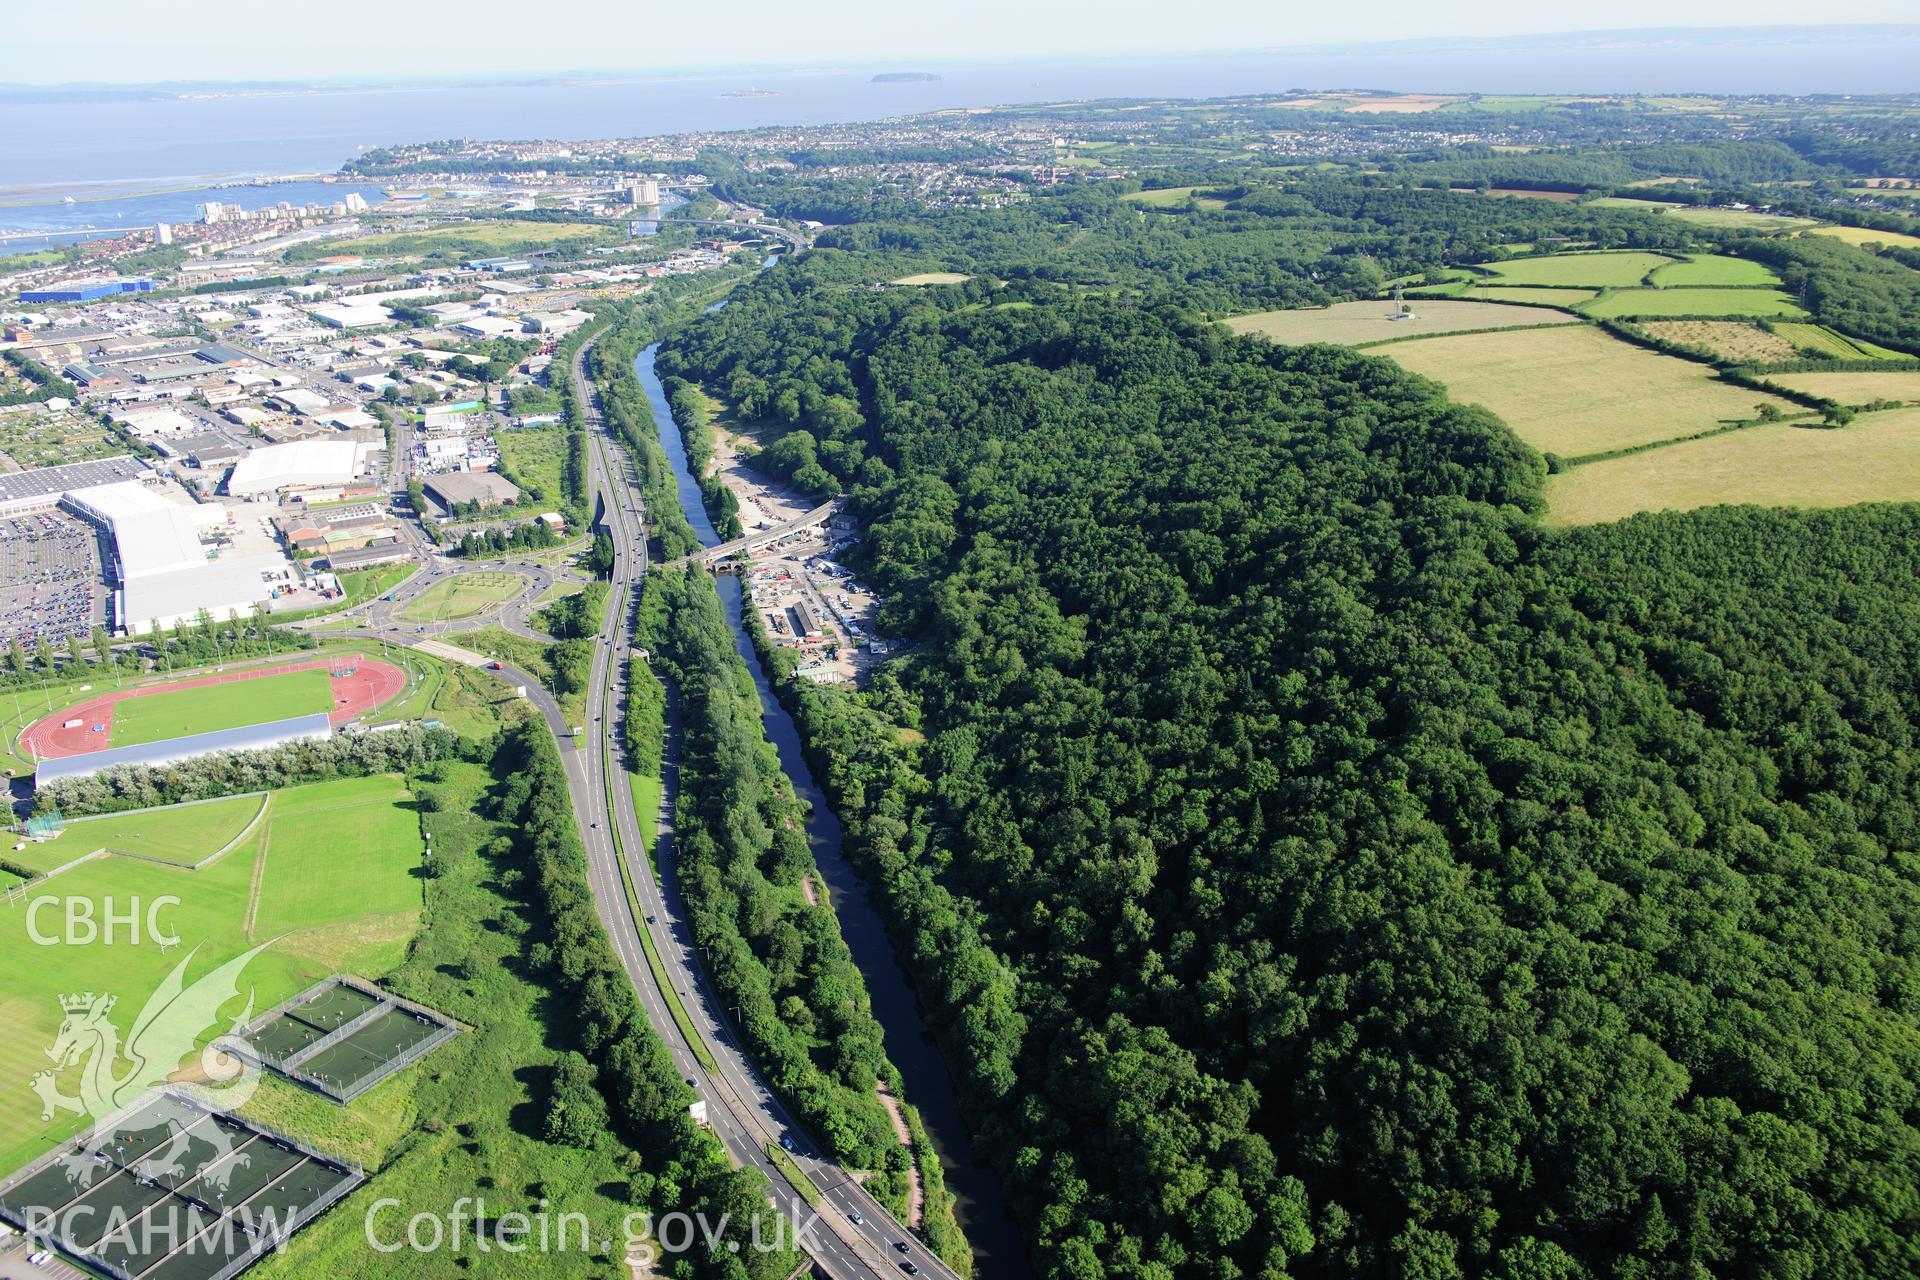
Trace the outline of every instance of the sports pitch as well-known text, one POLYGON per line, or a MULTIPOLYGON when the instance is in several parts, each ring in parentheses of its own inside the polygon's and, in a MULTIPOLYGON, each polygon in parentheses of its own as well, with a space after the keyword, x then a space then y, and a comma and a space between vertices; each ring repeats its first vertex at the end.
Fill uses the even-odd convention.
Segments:
MULTIPOLYGON (((70 1112, 42 1122, 40 1101, 25 1083, 50 1066, 46 1051, 54 1043, 64 1016, 59 996, 79 990, 112 994, 118 1000, 110 1020, 122 1036, 171 970, 191 955, 183 979, 193 982, 259 943, 271 944, 246 967, 239 991, 222 1013, 239 1014, 250 991, 254 1011, 265 1008, 344 968, 376 978, 401 961, 422 909, 421 837, 401 778, 384 775, 311 784, 274 793, 265 816, 228 853, 196 870, 138 858, 97 857, 18 893, 12 904, 0 904, 0 1022, 11 1034, 0 1038, 0 1077, 20 1084, 0 1091, 0 1171, 16 1167, 68 1132, 75 1120, 70 1112), (111 942, 65 929, 64 903, 71 898, 99 924, 110 908, 119 913, 169 897, 178 900, 153 918, 159 933, 180 939, 170 949, 145 929, 130 939, 125 929, 111 942), (57 904, 30 917, 32 900, 44 895, 57 904), (41 945, 29 931, 30 920, 53 944, 41 945)), ((136 825, 183 862, 214 852, 239 816, 237 808, 216 821, 199 805, 100 820, 136 825), (195 827, 206 845, 196 846, 188 835, 195 827)), ((78 1066, 54 1078, 64 1093, 75 1093, 78 1066)), ((57 850, 88 825, 78 822, 44 849, 57 850)), ((76 856, 96 846, 93 837, 72 845, 76 856)))
POLYGON ((83 852, 100 849, 190 866, 229 846, 263 816, 270 802, 266 795, 248 794, 162 808, 69 821, 61 838, 45 846, 62 863, 83 852))
POLYGON ((1390 346, 1380 351, 1410 370, 1443 382, 1454 400, 1487 406, 1534 448, 1572 458, 1694 434, 1734 421, 1755 419, 1759 403, 1772 403, 1785 414, 1799 411, 1793 403, 1719 381, 1701 365, 1640 348, 1585 325, 1572 327, 1441 337, 1390 346))
POLYGON ((115 704, 108 736, 110 746, 138 745, 171 738, 332 711, 330 677, 325 669, 311 669, 241 681, 159 692, 121 700, 115 704))

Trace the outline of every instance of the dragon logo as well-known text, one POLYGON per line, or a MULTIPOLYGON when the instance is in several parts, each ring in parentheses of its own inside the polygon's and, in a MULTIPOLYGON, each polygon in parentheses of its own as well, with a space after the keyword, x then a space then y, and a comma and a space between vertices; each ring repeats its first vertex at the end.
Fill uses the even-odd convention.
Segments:
MULTIPOLYGON (((54 1065, 33 1075, 29 1085, 41 1100, 43 1122, 67 1111, 92 1122, 62 1155, 69 1183, 84 1187, 112 1166, 123 1147, 118 1134, 100 1123, 156 1088, 166 1084, 223 1111, 243 1105, 258 1088, 260 1070, 236 1034, 253 1015, 251 993, 242 1012, 221 1031, 219 1010, 240 994, 239 976, 269 942, 245 952, 188 985, 184 976, 199 948, 180 960, 145 1003, 124 1039, 111 1017, 118 997, 90 992, 60 997, 64 1018, 47 1055, 54 1065), (70 1078, 78 1093, 67 1093, 62 1082, 70 1078), (203 1046, 201 1039, 210 1027, 217 1031, 203 1046), (197 1049, 197 1062, 182 1066, 197 1049)), ((231 1175, 248 1162, 244 1152, 231 1158, 234 1143, 220 1124, 194 1124, 190 1137, 181 1120, 168 1119, 169 1135, 129 1168, 146 1182, 176 1178, 189 1166, 185 1158, 193 1145, 212 1148, 211 1159, 194 1161, 206 1169, 200 1179, 223 1191, 231 1175)))

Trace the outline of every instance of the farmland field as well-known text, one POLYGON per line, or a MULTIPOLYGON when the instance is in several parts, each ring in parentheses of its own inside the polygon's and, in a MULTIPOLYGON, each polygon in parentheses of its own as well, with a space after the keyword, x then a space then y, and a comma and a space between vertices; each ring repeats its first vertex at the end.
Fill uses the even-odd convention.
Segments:
POLYGON ((1207 189, 1188 186, 1139 191, 1122 196, 1123 200, 1142 206, 1158 208, 1181 208, 1191 197, 1199 208, 1207 210, 1221 210, 1227 207, 1227 201, 1194 195, 1195 191, 1207 189))
POLYGON ((1258 333, 1283 344, 1323 342, 1345 345, 1360 345, 1419 335, 1544 324, 1577 323, 1573 318, 1538 309, 1490 303, 1421 299, 1409 303, 1414 319, 1398 321, 1389 319, 1393 304, 1382 301, 1348 302, 1329 307, 1255 313, 1229 318, 1225 323, 1237 333, 1258 333))
POLYGON ((1651 321, 1640 326, 1653 336, 1663 341, 1706 348, 1722 358, 1736 361, 1765 362, 1795 359, 1798 353, 1793 343, 1786 338, 1750 323, 1714 320, 1680 320, 1676 321, 1651 321))
POLYGON ((1552 288, 1517 286, 1512 287, 1489 286, 1470 289, 1460 296, 1465 300, 1495 302, 1533 303, 1570 309, 1597 296, 1597 290, 1577 288, 1552 288))
MULTIPOLYGON (((266 817, 231 853, 198 871, 135 858, 111 857, 90 861, 47 881, 44 890, 57 901, 87 899, 103 921, 109 897, 122 913, 132 901, 179 900, 156 917, 159 932, 179 937, 180 945, 166 950, 149 933, 91 944, 61 929, 61 911, 44 908, 33 923, 54 944, 41 946, 29 931, 29 908, 0 912, 0 1021, 11 1033, 0 1039, 0 1073, 20 1086, 0 1091, 0 1169, 12 1169, 73 1127, 71 1113, 43 1123, 40 1102, 25 1082, 50 1064, 45 1052, 61 1026, 61 994, 89 990, 118 997, 111 1019, 123 1035, 169 971, 186 958, 189 983, 262 941, 272 945, 250 963, 224 1013, 237 1014, 249 993, 257 1011, 343 968, 374 979, 399 962, 418 921, 420 838, 399 777, 388 776, 319 783, 277 792, 266 817), (352 848, 336 832, 353 832, 352 848)), ((174 827, 171 849, 184 860, 196 860, 220 847, 188 845, 174 827)), ((204 822, 207 841, 221 840, 223 828, 195 815, 185 825, 204 822)), ((78 1067, 57 1077, 64 1091, 74 1091, 78 1067)), ((149 825, 165 821, 158 812, 137 816, 149 825)), ((73 840, 76 823, 49 848, 73 840)))
POLYGON ((112 746, 127 746, 331 711, 332 698, 328 671, 319 668, 126 698, 114 705, 109 740, 112 746))
POLYGON ((1763 264, 1744 259, 1712 254, 1691 254, 1686 261, 1673 263, 1656 270, 1650 279, 1655 286, 1667 288, 1686 286, 1778 286, 1780 281, 1777 275, 1763 264))
POLYGON ((1583 314, 1605 318, 1644 315, 1799 316, 1805 314, 1791 296, 1774 289, 1658 288, 1654 289, 1621 289, 1610 292, 1581 307, 1583 314))
POLYGON ((1846 405, 1863 405, 1878 400, 1920 402, 1920 370, 1894 370, 1885 372, 1812 372, 1768 375, 1768 381, 1794 390, 1831 399, 1846 405))
POLYGON ((1898 232, 1876 230, 1865 228, 1838 226, 1821 226, 1811 230, 1808 234, 1827 236, 1857 245, 1877 243, 1908 248, 1920 247, 1920 236, 1898 232))
POLYGON ((1680 510, 1734 502, 1822 508, 1871 501, 1920 501, 1920 407, 1872 414, 1843 429, 1829 430, 1781 424, 1754 427, 1619 458, 1586 464, 1547 479, 1550 523, 1579 524, 1613 520, 1639 511, 1680 510))
POLYGON ((897 278, 889 282, 894 285, 907 286, 933 285, 963 283, 970 277, 963 273, 951 272, 924 272, 897 278))
POLYGON ((1900 354, 1859 339, 1855 339, 1815 323, 1777 323, 1774 327, 1779 335, 1795 346, 1840 359, 1885 359, 1900 358, 1900 354))
POLYGON ((1536 448, 1572 458, 1694 434, 1732 421, 1754 419, 1757 404, 1770 401, 1784 412, 1796 411, 1792 403, 1720 382, 1703 366, 1631 345, 1594 328, 1583 326, 1440 338, 1395 345, 1381 351, 1409 369, 1444 383, 1455 401, 1485 405, 1536 448))
POLYGON ((1681 206, 1677 202, 1669 201, 1635 199, 1628 197, 1600 197, 1589 202, 1592 207, 1617 209, 1655 213, 1661 213, 1681 206))
POLYGON ((525 579, 511 573, 497 572, 481 572, 456 575, 438 582, 400 608, 400 617, 417 622, 435 622, 465 619, 483 613, 494 605, 511 598, 525 586, 525 579))
POLYGON ((1667 216, 1708 228, 1755 232, 1779 231, 1807 227, 1813 225, 1810 219, 1767 214, 1746 210, 1703 208, 1687 206, 1669 210, 1667 216))
POLYGON ((1646 251, 1572 253, 1517 259, 1485 265, 1502 284, 1592 287, 1623 287, 1639 285, 1652 271, 1675 261, 1665 256, 1646 251))

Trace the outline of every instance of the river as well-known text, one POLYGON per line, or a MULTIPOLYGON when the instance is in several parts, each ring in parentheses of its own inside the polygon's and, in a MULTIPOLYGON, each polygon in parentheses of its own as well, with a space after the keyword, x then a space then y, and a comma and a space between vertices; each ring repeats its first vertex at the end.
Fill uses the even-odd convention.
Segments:
MULTIPOLYGON (((796 724, 779 701, 743 623, 743 596, 739 577, 722 574, 716 584, 734 633, 734 642, 753 677, 762 706, 764 729, 798 795, 809 804, 808 837, 847 945, 867 984, 874 1015, 884 1029, 887 1054, 904 1076, 907 1097, 919 1110, 956 1201, 955 1215, 975 1254, 976 1275, 1023 1280, 1030 1275, 998 1175, 975 1160, 952 1080, 943 1058, 923 1029, 914 992, 893 951, 881 917, 862 880, 844 856, 842 826, 811 773, 796 724)), ((678 499, 698 539, 708 547, 722 542, 704 508, 700 488, 690 470, 681 433, 655 371, 657 343, 638 354, 633 367, 649 402, 675 478, 678 499)))

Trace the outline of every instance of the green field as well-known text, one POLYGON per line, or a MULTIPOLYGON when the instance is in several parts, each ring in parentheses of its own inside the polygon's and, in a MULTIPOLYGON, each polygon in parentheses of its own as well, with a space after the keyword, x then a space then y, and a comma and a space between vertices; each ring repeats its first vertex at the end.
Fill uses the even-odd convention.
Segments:
POLYGON ((610 242, 624 233, 610 227, 594 224, 500 219, 452 222, 417 231, 380 233, 347 240, 329 240, 317 245, 300 246, 287 255, 290 261, 346 253, 368 256, 497 256, 552 247, 575 247, 598 241, 610 242))
POLYGON ((1839 359, 1900 359, 1901 354, 1862 340, 1852 338, 1816 323, 1777 323, 1772 326, 1777 334, 1796 347, 1839 359))
POLYGON ((1484 405, 1505 420, 1521 438, 1539 449, 1572 458, 1699 433, 1733 421, 1754 419, 1758 402, 1770 402, 1785 413, 1798 411, 1794 404, 1718 381, 1704 366, 1637 347, 1588 325, 1435 338, 1381 348, 1381 352, 1411 370, 1443 382, 1454 400, 1484 405))
POLYGON ((1188 186, 1139 191, 1122 196, 1123 200, 1142 206, 1158 208, 1182 208, 1191 200, 1199 208, 1205 210, 1221 210, 1227 208, 1228 202, 1215 198, 1194 196, 1195 191, 1207 189, 1188 186))
POLYGON ((1920 370, 1891 370, 1883 372, 1811 372, 1769 375, 1767 381, 1793 390, 1830 399, 1842 404, 1858 406, 1882 400, 1910 403, 1920 402, 1920 370))
POLYGON ((1740 210, 1688 207, 1671 208, 1667 216, 1706 228, 1754 232, 1781 231, 1812 226, 1812 220, 1740 210))
POLYGON ((1580 524, 1614 520, 1640 511, 1687 510, 1709 505, 1746 503, 1799 507, 1832 507, 1862 502, 1920 500, 1920 407, 1867 415, 1846 428, 1832 430, 1786 425, 1759 426, 1581 466, 1548 478, 1549 521, 1558 524, 1580 524))
POLYGON ((419 909, 420 887, 414 875, 422 857, 418 823, 401 780, 390 775, 348 780, 276 793, 271 806, 269 840, 264 853, 263 894, 254 932, 262 938, 310 927, 313 921, 387 918, 419 909))
POLYGON ((1780 281, 1777 275, 1763 264, 1744 259, 1712 254, 1689 254, 1686 261, 1674 263, 1655 269, 1650 280, 1656 286, 1665 288, 1686 286, 1707 287, 1778 286, 1780 281))
MULTIPOLYGON (((63 908, 42 910, 33 922, 54 945, 42 945, 30 934, 28 905, 0 908, 0 1026, 0 1075, 19 1086, 0 1091, 0 1169, 11 1169, 74 1128, 71 1112, 46 1122, 28 1079, 50 1065, 46 1053, 62 1024, 61 994, 89 990, 118 998, 111 1020, 123 1036, 168 972, 190 955, 189 984, 260 941, 273 944, 250 964, 225 1014, 238 1014, 249 991, 257 1011, 342 968, 374 979, 402 960, 420 916, 419 827, 398 777, 321 782, 276 793, 266 817, 231 853, 197 871, 124 856, 94 859, 47 881, 30 896, 91 901, 95 918, 167 897, 179 899, 155 918, 160 931, 178 936, 180 945, 167 951, 149 934, 86 943, 61 927, 63 908), (352 849, 336 832, 350 832, 367 847, 352 849)), ((226 826, 197 813, 168 828, 161 839, 183 861, 214 853, 226 826), (182 833, 198 824, 210 843, 202 849, 187 844, 182 833)), ((100 820, 156 826, 167 821, 155 813, 100 820)), ((57 1078, 64 1092, 74 1092, 78 1068, 57 1078)), ((48 848, 73 840, 73 829, 48 848)))
POLYGON ((1484 265, 1502 284, 1606 288, 1638 286, 1655 270, 1672 263, 1673 259, 1655 253, 1626 251, 1622 252, 1580 252, 1516 259, 1484 265))
POLYGON ((1322 342, 1353 346, 1432 334, 1573 322, 1573 318, 1537 308, 1444 299, 1420 299, 1407 303, 1414 314, 1411 320, 1391 320, 1392 303, 1383 301, 1349 302, 1327 307, 1264 312, 1228 318, 1225 322, 1234 332, 1258 334, 1284 344, 1322 342))
POLYGON ((496 434, 502 474, 525 491, 520 505, 525 506, 539 503, 556 504, 563 501, 562 479, 567 451, 566 433, 556 425, 502 430, 496 434))
POLYGON ((1645 200, 1628 197, 1600 197, 1588 202, 1592 207, 1617 209, 1655 213, 1662 213, 1675 208, 1681 207, 1678 202, 1647 199, 1645 200))
POLYGON ((475 616, 512 597, 525 587, 527 580, 515 574, 502 572, 462 573, 440 581, 401 607, 399 616, 410 621, 425 622, 455 621, 475 616))
POLYGON ((1580 288, 1554 288, 1519 286, 1487 286, 1471 288, 1458 296, 1463 300, 1475 301, 1537 304, 1570 309, 1597 296, 1597 290, 1580 288))
POLYGON ((1745 317, 1802 316, 1804 312, 1790 295, 1775 289, 1681 288, 1615 289, 1580 307, 1582 314, 1603 318, 1634 316, 1718 316, 1745 317))
POLYGON ((115 703, 108 737, 112 746, 127 746, 330 711, 332 703, 329 672, 322 668, 197 687, 145 694, 115 703))
POLYGON ((1906 248, 1920 247, 1920 236, 1905 233, 1844 226, 1823 226, 1811 229, 1808 234, 1821 235, 1841 240, 1854 245, 1862 245, 1875 243, 1906 248))
POLYGON ((241 834, 262 813, 263 795, 240 795, 195 803, 70 821, 59 839, 40 847, 58 856, 57 864, 94 849, 103 849, 189 865, 223 848, 241 834))

